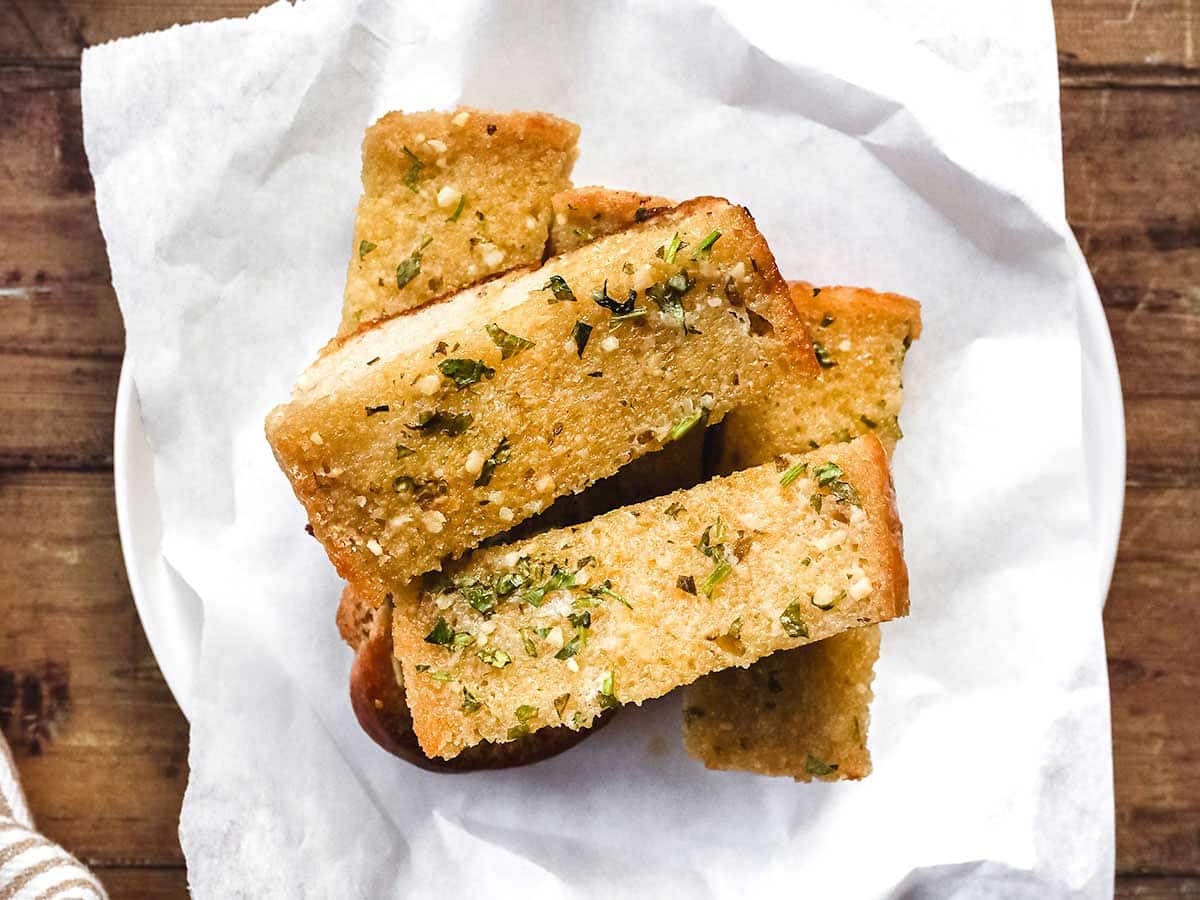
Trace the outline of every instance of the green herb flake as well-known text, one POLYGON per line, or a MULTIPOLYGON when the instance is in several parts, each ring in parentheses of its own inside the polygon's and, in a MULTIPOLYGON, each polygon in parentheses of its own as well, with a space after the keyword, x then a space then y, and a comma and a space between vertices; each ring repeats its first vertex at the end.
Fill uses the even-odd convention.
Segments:
POLYGON ((365 407, 366 416, 369 417, 382 412, 389 412, 391 407, 387 404, 380 404, 382 405, 370 406, 365 407))
POLYGON ((676 232, 669 243, 663 247, 659 248, 656 254, 662 258, 666 264, 673 265, 677 255, 680 250, 687 246, 680 238, 678 232, 676 232))
MULTIPOLYGON (((820 321, 820 327, 825 328, 835 323, 835 319, 830 313, 825 313, 820 321)), ((814 298, 819 293, 819 289, 817 289, 817 293, 814 293, 814 298)))
POLYGON ((809 630, 802 617, 802 607, 799 601, 792 601, 785 609, 780 616, 780 623, 789 637, 809 637, 809 630))
POLYGON ((819 486, 826 487, 841 478, 844 472, 836 462, 830 461, 813 469, 813 474, 819 486))
POLYGON ((505 667, 511 663, 511 657, 503 650, 491 647, 483 647, 476 652, 479 659, 488 665, 500 669, 505 667))
POLYGON ((446 621, 444 617, 439 617, 430 633, 424 638, 425 642, 446 647, 453 647, 455 640, 455 631, 446 621))
POLYGON ((571 693, 565 693, 558 696, 554 699, 554 707, 561 722, 565 710, 571 698, 571 693))
POLYGON ((574 325, 571 333, 571 337, 575 344, 578 356, 581 358, 586 347, 593 329, 591 325, 582 321, 577 320, 574 325))
POLYGON ((597 694, 597 700, 602 709, 608 709, 615 708, 621 704, 615 693, 613 671, 606 671, 602 678, 600 688, 597 694))
POLYGON ((684 576, 680 576, 677 580, 677 587, 681 590, 694 596, 697 594, 697 590, 695 580, 691 574, 684 576))
POLYGON ((396 459, 399 460, 415 454, 416 451, 402 444, 398 443, 395 445, 396 453, 396 459))
POLYGON ((370 360, 365 364, 368 366, 372 366, 380 361, 381 357, 377 356, 370 360))
POLYGON ((601 597, 613 599, 630 609, 634 607, 622 596, 612 590, 612 584, 611 580, 607 579, 601 584, 588 589, 588 594, 593 597, 601 597))
POLYGON ((808 774, 820 777, 828 776, 834 773, 838 770, 838 765, 824 762, 811 754, 808 754, 805 765, 805 770, 808 774))
POLYGON ((535 342, 510 333, 501 328, 496 323, 491 323, 486 326, 486 331, 493 341, 501 349, 502 360, 506 360, 533 346, 535 342))
POLYGON ((815 493, 810 496, 810 504, 818 514, 822 511, 823 502, 822 495, 818 493, 815 493))
POLYGON ((666 438, 667 442, 678 440, 686 435, 698 424, 707 421, 708 415, 708 410, 702 407, 679 420, 669 431, 666 438))
POLYGON ((417 192, 421 174, 425 166, 424 162, 406 146, 402 147, 403 154, 408 158, 410 164, 409 168, 404 177, 404 183, 412 192, 417 192))
POLYGON ((398 264, 396 272, 397 289, 402 289, 421 273, 422 250, 432 242, 432 237, 426 236, 415 250, 405 259, 398 264))
POLYGON ((607 278, 603 283, 601 288, 592 292, 592 299, 596 304, 609 311, 615 316, 629 316, 635 312, 635 307, 637 292, 633 290, 629 291, 626 300, 620 301, 609 295, 607 287, 608 283, 607 278))
POLYGON ((522 704, 517 707, 514 712, 516 718, 520 724, 527 725, 538 716, 538 708, 526 704, 522 704))
POLYGON ((491 379, 496 371, 484 364, 482 360, 458 358, 451 358, 441 361, 438 365, 439 371, 446 377, 453 380, 457 388, 461 390, 485 379, 491 379))
POLYGON ((459 218, 464 210, 466 201, 466 196, 461 194, 455 209, 451 215, 447 218, 446 222, 456 222, 459 218))
POLYGON ((609 331, 614 330, 624 323, 628 321, 641 319, 648 315, 649 311, 646 307, 639 307, 633 309, 627 313, 618 315, 616 314, 612 315, 609 321, 609 331))
POLYGON ((531 628, 523 627, 519 629, 519 635, 524 649, 528 656, 535 658, 539 657, 538 648, 538 641, 536 632, 531 628))
POLYGON ((540 290, 551 290, 552 296, 549 302, 575 302, 577 299, 566 281, 562 276, 556 275, 551 275, 546 283, 540 290))
POLYGON ((507 437, 502 437, 492 454, 484 461, 479 475, 474 482, 475 487, 487 486, 491 481, 497 466, 508 462, 511 456, 511 445, 507 437))
POLYGON ((710 255, 710 251, 713 246, 721 236, 721 232, 717 230, 713 230, 697 245, 690 258, 696 260, 703 259, 710 255))
POLYGON ((467 715, 473 714, 481 709, 483 705, 464 685, 462 692, 462 710, 467 715))
POLYGON ((806 567, 811 566, 812 561, 811 557, 805 557, 800 561, 801 565, 806 567))
POLYGON ((586 715, 580 711, 577 711, 573 714, 571 727, 576 730, 580 730, 588 724, 586 715))
POLYGON ((821 343, 813 342, 812 346, 818 363, 821 367, 826 369, 831 368, 837 365, 836 361, 834 360, 826 349, 821 343))
POLYGON ((555 659, 560 660, 566 660, 578 654, 586 645, 586 636, 587 632, 586 628, 576 627, 576 633, 555 655, 555 659))
POLYGON ((448 682, 453 680, 453 675, 449 671, 443 670, 438 670, 429 673, 431 679, 438 682, 448 682))
POLYGON ((780 479, 780 484, 785 487, 791 484, 807 471, 807 462, 800 462, 786 470, 780 479))
POLYGON ((452 437, 460 435, 469 429, 473 420, 472 414, 468 412, 458 414, 439 411, 425 411, 418 415, 418 423, 405 425, 411 430, 424 431, 433 433, 440 432, 452 437))
POLYGON ((745 651, 745 647, 741 640, 742 624, 742 619, 739 615, 732 621, 725 634, 715 637, 714 642, 719 648, 728 653, 741 656, 745 651))
POLYGON ((368 254, 377 248, 377 244, 366 240, 361 240, 359 246, 358 251, 359 259, 361 260, 368 254))
POLYGON ((432 666, 425 664, 417 664, 415 667, 415 671, 418 673, 422 673, 429 670, 432 666))
POLYGON ((728 562, 723 560, 717 563, 712 572, 705 580, 702 584, 700 588, 706 597, 711 597, 717 586, 727 578, 733 572, 733 566, 728 562))
POLYGON ((865 415, 861 415, 860 420, 868 429, 873 429, 877 428, 878 424, 877 420, 872 419, 865 415))
POLYGON ((441 478, 432 478, 426 479, 403 475, 393 479, 392 487, 395 493, 412 494, 414 499, 422 505, 448 493, 449 487, 448 482, 441 478))
POLYGON ((862 502, 861 497, 857 490, 846 481, 836 481, 830 488, 830 495, 840 502, 847 502, 856 507, 862 507, 862 502))

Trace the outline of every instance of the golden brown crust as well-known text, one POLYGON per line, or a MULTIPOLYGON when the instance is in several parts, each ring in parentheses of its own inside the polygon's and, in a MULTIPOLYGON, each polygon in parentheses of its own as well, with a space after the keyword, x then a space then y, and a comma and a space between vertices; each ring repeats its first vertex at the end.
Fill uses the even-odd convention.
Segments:
POLYGON ((338 572, 366 597, 379 601, 390 584, 405 581, 547 507, 554 498, 576 491, 669 442, 675 424, 707 402, 712 422, 731 409, 764 396, 781 373, 801 378, 815 369, 800 320, 764 240, 745 211, 717 198, 700 198, 625 231, 594 242, 522 278, 507 277, 366 330, 321 359, 303 375, 291 402, 275 409, 267 419, 268 440, 338 572), (628 260, 637 259, 654 284, 682 268, 665 262, 654 252, 679 231, 694 246, 711 229, 724 234, 705 260, 692 261, 686 311, 699 336, 641 301, 648 315, 615 331, 611 312, 586 298, 607 279, 610 297, 624 297, 636 279, 628 260), (414 429, 414 421, 435 410, 473 416, 467 430, 457 436, 414 429), (493 373, 461 390, 441 367, 449 354, 484 365, 493 373), (485 323, 532 341, 534 347, 505 359, 485 323), (582 295, 574 302, 548 302, 544 285, 553 274, 567 277, 582 295), (497 465, 488 484, 478 484, 479 467, 504 441, 517 465, 497 465), (596 331, 583 354, 569 338, 577 321, 588 321, 596 331))
POLYGON ((341 333, 352 332, 362 323, 416 306, 502 271, 541 261, 551 218, 550 196, 570 186, 569 176, 577 153, 578 126, 541 112, 499 113, 462 107, 448 112, 388 113, 366 131, 363 144, 363 196, 359 202, 345 291, 341 333))
POLYGON ((397 592, 394 637, 397 655, 403 660, 416 733, 428 754, 452 758, 466 746, 560 723, 583 728, 605 705, 603 684, 608 672, 610 701, 639 703, 710 672, 892 617, 907 606, 902 556, 893 543, 897 533, 884 453, 872 435, 855 442, 786 461, 784 471, 771 464, 610 513, 582 525, 479 551, 447 569, 442 581, 397 592), (477 585, 519 584, 518 590, 475 596, 477 585), (581 609, 587 633, 572 650, 570 637, 580 626, 581 609), (544 584, 560 585, 531 596, 524 592, 544 584))
MULTIPOLYGON (((562 727, 544 730, 504 744, 480 743, 451 760, 430 759, 422 752, 414 734, 399 666, 393 655, 389 607, 368 607, 371 618, 371 627, 365 636, 355 631, 355 637, 360 638, 350 676, 349 691, 352 708, 361 727, 373 741, 389 753, 423 769, 441 773, 455 773, 529 765, 559 754, 579 743, 611 719, 611 714, 603 717, 588 731, 573 731, 562 727)), ((355 597, 343 593, 343 604, 355 605, 355 597)))
POLYGON ((661 197, 635 192, 591 186, 571 189, 556 194, 552 199, 553 216, 546 253, 550 256, 561 254, 598 238, 621 230, 674 206, 673 202, 661 197))

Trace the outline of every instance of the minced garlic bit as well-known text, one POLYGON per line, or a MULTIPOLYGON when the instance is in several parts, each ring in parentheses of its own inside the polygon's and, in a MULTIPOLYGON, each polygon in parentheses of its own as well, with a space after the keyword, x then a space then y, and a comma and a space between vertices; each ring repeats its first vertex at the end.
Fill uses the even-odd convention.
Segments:
POLYGON ((443 529, 447 517, 439 511, 431 510, 424 513, 421 518, 423 526, 431 533, 440 533, 443 529))
POLYGON ((451 120, 451 124, 456 127, 460 128, 465 125, 469 118, 469 113, 464 110, 455 115, 451 120))
POLYGON ((365 495, 360 495, 355 498, 356 504, 361 508, 365 508, 367 503, 367 499, 365 495))
POLYGON ((838 350, 844 352, 849 352, 852 348, 852 342, 848 339, 843 339, 838 346, 838 350))
POLYGON ((571 657, 566 660, 566 666, 571 672, 576 673, 579 671, 579 662, 573 657, 571 657))
POLYGON ((849 596, 856 601, 861 600, 868 596, 872 591, 873 586, 869 578, 864 575, 854 582, 849 589, 849 596))
POLYGON ((434 604, 440 610, 446 610, 454 604, 454 599, 453 595, 447 594, 440 594, 435 597, 434 604))
POLYGON ((538 221, 534 216, 530 215, 526 217, 525 224, 527 230, 536 230, 538 226, 538 221))
POLYGON ((812 604, 817 607, 823 609, 828 609, 832 607, 834 602, 834 591, 829 585, 823 584, 817 588, 812 598, 812 604))
POLYGON ((714 293, 707 298, 707 305, 712 308, 717 308, 723 305, 723 299, 714 293))
POLYGON ((441 384, 441 380, 437 374, 430 373, 417 380, 415 387, 420 393, 426 396, 433 396, 440 390, 441 384))
POLYGON ((445 153, 448 148, 446 144, 440 140, 431 138, 426 141, 428 146, 438 153, 445 153))
POLYGON ((482 471, 484 463, 486 459, 485 455, 477 449, 470 452, 464 464, 464 468, 469 474, 478 476, 482 471))
POLYGON ((503 262, 505 258, 505 253, 493 244, 481 244, 483 262, 487 266, 491 268, 499 267, 503 262))
POLYGON ((567 216, 563 213, 558 213, 556 216, 556 224, 560 226, 565 226, 567 223, 567 216))
POLYGON ((314 431, 310 436, 310 440, 312 444, 318 445, 322 445, 324 442, 322 437, 319 432, 314 431))
POLYGON ((376 539, 372 538, 366 544, 368 550, 376 556, 380 556, 382 553, 382 547, 376 539))
POLYGON ((607 352, 611 352, 617 349, 620 345, 619 339, 613 335, 607 335, 601 342, 601 348, 607 352))
POLYGON ((839 529, 813 541, 813 545, 817 550, 823 552, 842 543, 846 539, 847 533, 844 529, 839 529))
POLYGON ((505 505, 498 510, 498 515, 501 520, 508 522, 514 521, 515 516, 514 511, 505 505))
POLYGON ((454 207, 462 196, 462 192, 452 185, 445 185, 437 192, 437 203, 439 207, 446 208, 450 208, 454 207))
POLYGON ((541 493, 547 493, 553 490, 556 485, 555 479, 549 475, 545 475, 538 479, 535 485, 536 490, 541 493))

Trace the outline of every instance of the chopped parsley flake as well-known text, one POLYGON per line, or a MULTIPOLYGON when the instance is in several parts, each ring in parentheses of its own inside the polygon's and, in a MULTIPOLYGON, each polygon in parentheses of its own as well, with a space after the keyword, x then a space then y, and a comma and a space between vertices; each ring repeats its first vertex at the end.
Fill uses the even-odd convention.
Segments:
POLYGON ((425 411, 419 414, 417 423, 405 426, 411 430, 435 432, 442 432, 451 437, 460 435, 469 429, 473 420, 472 414, 468 412, 458 414, 439 411, 425 411))
POLYGON ((632 605, 622 596, 612 590, 612 580, 606 579, 603 583, 588 589, 588 594, 594 597, 604 597, 616 600, 628 608, 632 609, 632 605))
POLYGON ((597 696, 597 700, 602 709, 610 709, 619 706, 620 702, 615 693, 613 675, 612 671, 607 671, 602 678, 601 684, 597 696))
POLYGON ((830 775, 837 771, 838 765, 824 762, 811 754, 808 754, 805 765, 805 771, 809 774, 820 777, 830 775))
MULTIPOLYGON (((820 327, 824 328, 830 326, 835 322, 835 318, 830 313, 825 313, 820 322, 820 327)), ((815 297, 820 292, 817 288, 813 295, 815 297)))
POLYGON ((447 480, 440 478, 433 478, 425 479, 402 475, 393 479, 392 487, 395 493, 411 494, 418 503, 425 504, 448 493, 449 488, 447 480))
POLYGON ((425 638, 425 642, 445 647, 451 650, 456 650, 474 643, 474 637, 467 632, 456 632, 446 621, 443 617, 439 616, 437 622, 432 630, 425 638))
POLYGON ((830 461, 813 469, 813 474, 819 486, 826 487, 841 478, 844 473, 840 466, 835 462, 830 461))
POLYGON ((576 298, 573 292, 564 278, 558 275, 551 275, 546 283, 541 290, 550 290, 552 293, 552 299, 548 302, 575 302, 576 298))
POLYGON ((578 356, 581 358, 586 347, 593 329, 591 325, 582 321, 577 320, 571 332, 571 337, 575 344, 578 356))
POLYGON ((564 712, 571 698, 571 693, 565 693, 554 698, 554 706, 560 720, 562 719, 564 712))
POLYGON ((410 163, 409 168, 404 177, 404 183, 412 192, 417 192, 420 179, 421 173, 425 166, 424 162, 405 145, 402 149, 403 154, 407 157, 410 163))
POLYGON ((673 265, 677 254, 680 250, 687 246, 680 238, 678 232, 676 232, 669 243, 664 247, 660 247, 656 254, 660 256, 668 265, 673 265))
POLYGON ((506 360, 533 346, 535 342, 510 333, 501 328, 493 322, 486 326, 486 331, 493 341, 501 349, 502 360, 506 360))
POLYGON ((480 660, 493 667, 502 669, 511 663, 511 657, 505 651, 495 648, 489 647, 485 647, 477 650, 477 655, 480 660))
POLYGON ((635 290, 630 291, 625 301, 619 301, 609 295, 607 288, 607 278, 600 289, 592 292, 592 299, 598 305, 610 311, 615 316, 628 316, 634 312, 637 294, 635 290))
POLYGON ((416 277, 421 272, 422 250, 432 242, 432 237, 426 236, 419 245, 417 249, 413 250, 409 257, 399 263, 396 270, 397 289, 402 289, 416 277))
POLYGON ((785 487, 791 484, 798 478, 807 471, 807 462, 800 462, 787 469, 780 479, 780 484, 785 487))
POLYGON ((694 596, 697 594, 697 590, 695 580, 691 574, 684 576, 680 576, 677 581, 677 587, 681 590, 694 596))
POLYGON ((367 366, 371 366, 375 364, 380 361, 381 357, 377 356, 369 360, 366 364, 367 366))
POLYGON ((680 512, 684 511, 684 507, 679 502, 672 502, 666 509, 664 512, 668 517, 677 518, 680 512))
POLYGON ((708 256, 713 246, 721 236, 721 232, 717 230, 713 230, 698 244, 691 256, 691 259, 696 260, 704 258, 708 256))
POLYGON ((708 410, 701 407, 678 421, 667 434, 667 441, 669 442, 677 440, 683 437, 691 431, 696 425, 706 421, 708 417, 708 410))
POLYGON ((483 704, 464 686, 462 690, 462 710, 466 715, 470 715, 478 711, 482 708, 483 704))
POLYGON ((712 572, 705 580, 700 587, 701 590, 707 597, 711 597, 716 587, 732 573, 733 567, 728 561, 722 560, 716 564, 712 572))
POLYGON ((443 670, 438 670, 429 673, 430 678, 439 682, 448 682, 453 680, 453 675, 449 671, 443 670))
POLYGON ((855 488, 846 481, 837 481, 830 488, 830 494, 836 499, 841 502, 847 502, 856 507, 862 507, 861 497, 855 488))
POLYGON ((415 667, 416 672, 421 673, 425 672, 431 668, 428 664, 417 664, 415 667))
POLYGON ((814 493, 810 498, 810 504, 816 512, 821 513, 823 504, 822 495, 818 493, 814 493))
POLYGON ((452 214, 448 217, 447 222, 457 222, 465 207, 466 199, 466 195, 461 195, 455 209, 452 214))
POLYGON ((358 253, 360 260, 361 260, 368 254, 377 248, 377 244, 363 239, 359 244, 358 253))
POLYGON ((539 656, 537 635, 533 628, 523 627, 519 629, 519 635, 524 649, 528 656, 535 658, 539 656))
POLYGON ((646 289, 646 295, 666 315, 677 322, 685 334, 700 334, 698 330, 686 323, 685 311, 682 305, 682 298, 695 284, 685 268, 663 282, 655 283, 646 289))
POLYGON ((366 415, 369 417, 382 412, 390 412, 390 407, 387 403, 375 406, 365 406, 366 415))
POLYGON ((396 458, 399 460, 415 454, 416 451, 402 444, 398 443, 395 445, 396 449, 396 458))
POLYGON ((438 365, 439 371, 446 377, 454 381, 456 387, 460 390, 486 379, 491 379, 496 371, 484 364, 482 360, 458 358, 451 358, 441 361, 438 365))
POLYGON ((867 428, 874 429, 876 428, 878 424, 877 421, 872 419, 865 415, 861 415, 860 420, 867 428))
POLYGON ((817 342, 813 342, 814 353, 818 362, 821 367, 826 369, 831 368, 837 365, 836 361, 832 357, 822 344, 817 342))
POLYGON ((511 454, 511 445, 507 437, 502 437, 492 454, 484 462, 481 472, 474 482, 474 486, 481 487, 490 484, 496 467, 509 461, 511 454))
POLYGON ((787 606, 780 616, 780 622, 786 633, 791 637, 809 637, 809 631, 802 617, 802 608, 799 601, 794 601, 787 606))

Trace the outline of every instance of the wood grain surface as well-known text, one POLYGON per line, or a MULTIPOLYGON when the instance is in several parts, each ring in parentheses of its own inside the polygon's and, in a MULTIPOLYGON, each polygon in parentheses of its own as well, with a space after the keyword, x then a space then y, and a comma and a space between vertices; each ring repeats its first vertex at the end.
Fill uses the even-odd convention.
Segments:
MULTIPOLYGON (((82 46, 184 22, 245 14, 257 4, 229 0, 42 0, 0 0, 0 504, 0 724, 13 741, 35 814, 47 833, 99 869, 114 897, 185 897, 186 877, 175 828, 187 775, 187 725, 160 677, 132 605, 121 559, 112 495, 112 413, 124 334, 96 218, 81 134, 78 62, 82 46)), ((1098 283, 1117 351, 1125 395, 1129 454, 1127 503, 1119 556, 1105 617, 1113 709, 1119 898, 1200 898, 1200 644, 1195 624, 1200 566, 1200 177, 1200 0, 1060 0, 1056 3, 1068 213, 1098 283)))

